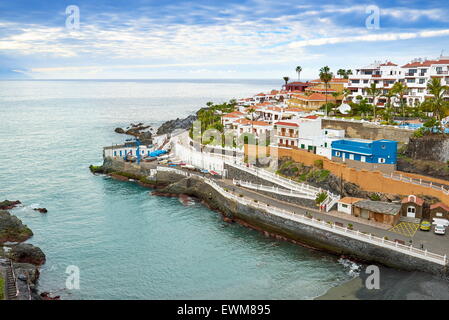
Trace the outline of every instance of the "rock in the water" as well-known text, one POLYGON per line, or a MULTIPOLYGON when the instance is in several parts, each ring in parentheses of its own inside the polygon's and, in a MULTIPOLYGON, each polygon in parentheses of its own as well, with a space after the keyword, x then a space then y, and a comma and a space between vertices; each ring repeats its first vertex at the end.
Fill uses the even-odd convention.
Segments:
POLYGON ((21 204, 22 203, 18 200, 14 201, 5 200, 1 202, 0 203, 0 210, 7 210, 12 209, 17 206, 21 204))
POLYGON ((41 213, 46 213, 49 211, 45 208, 34 208, 33 210, 37 211, 41 213))
POLYGON ((146 126, 142 123, 137 123, 139 124, 131 124, 130 127, 126 127, 126 130, 121 128, 117 128, 114 130, 116 133, 123 134, 131 135, 138 138, 144 144, 148 145, 152 143, 152 137, 151 128, 150 126, 146 126))
POLYGON ((0 243, 9 242, 22 242, 30 238, 33 234, 31 230, 27 226, 23 224, 21 220, 7 211, 0 210, 0 243))
POLYGON ((28 244, 23 243, 12 246, 11 245, 11 249, 8 253, 8 257, 12 260, 19 263, 29 263, 35 265, 43 265, 46 261, 46 257, 42 250, 38 247, 28 244))
POLYGON ((171 120, 164 123, 159 127, 157 131, 157 135, 168 134, 172 132, 177 129, 190 129, 190 128, 195 120, 197 120, 197 116, 195 115, 191 115, 186 118, 182 119, 177 118, 176 120, 171 120))

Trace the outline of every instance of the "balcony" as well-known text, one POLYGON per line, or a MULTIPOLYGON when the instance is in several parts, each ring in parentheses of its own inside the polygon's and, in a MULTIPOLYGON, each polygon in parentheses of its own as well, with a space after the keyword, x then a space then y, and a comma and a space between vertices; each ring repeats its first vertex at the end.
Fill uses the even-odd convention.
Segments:
POLYGON ((277 135, 281 137, 294 138, 298 138, 298 134, 285 132, 278 131, 277 134, 277 135))

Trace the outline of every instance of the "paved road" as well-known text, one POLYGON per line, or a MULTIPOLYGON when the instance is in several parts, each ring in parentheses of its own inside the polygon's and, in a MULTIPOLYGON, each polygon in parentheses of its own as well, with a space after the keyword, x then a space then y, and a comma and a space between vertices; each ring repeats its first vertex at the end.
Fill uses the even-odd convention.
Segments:
MULTIPOLYGON (((254 190, 236 186, 233 184, 232 180, 226 179, 221 179, 207 175, 196 173, 196 174, 213 178, 217 183, 223 187, 233 191, 237 195, 242 194, 247 198, 254 200, 295 213, 304 214, 312 214, 314 218, 325 221, 338 222, 344 226, 353 225, 354 230, 371 234, 378 237, 386 237, 390 240, 401 240, 407 245, 411 244, 415 247, 429 250, 430 252, 442 255, 447 254, 449 257, 449 234, 442 236, 434 234, 433 231, 428 232, 417 230, 412 233, 413 226, 405 226, 404 229, 408 229, 408 232, 403 232, 398 228, 387 230, 379 228, 352 220, 348 220, 332 215, 332 212, 324 213, 316 209, 306 207, 272 198, 264 194, 259 193, 254 190)), ((192 173, 193 172, 177 167, 176 168, 192 173)))
POLYGON ((347 220, 340 217, 333 216, 332 213, 323 213, 318 210, 306 207, 272 198, 266 195, 261 194, 256 191, 233 185, 231 180, 222 179, 216 181, 222 186, 230 190, 234 190, 235 194, 243 194, 245 198, 254 199, 263 203, 268 203, 272 206, 287 210, 291 212, 302 214, 308 213, 313 215, 315 219, 320 219, 324 221, 338 222, 345 226, 352 224, 354 229, 362 232, 366 232, 379 237, 388 237, 389 240, 401 240, 405 242, 406 245, 411 244, 415 247, 420 248, 424 245, 423 249, 427 249, 431 252, 443 255, 445 254, 449 255, 449 235, 441 236, 437 235, 432 232, 426 232, 418 230, 412 235, 412 233, 399 233, 374 227, 363 223, 359 223, 352 220, 347 220))

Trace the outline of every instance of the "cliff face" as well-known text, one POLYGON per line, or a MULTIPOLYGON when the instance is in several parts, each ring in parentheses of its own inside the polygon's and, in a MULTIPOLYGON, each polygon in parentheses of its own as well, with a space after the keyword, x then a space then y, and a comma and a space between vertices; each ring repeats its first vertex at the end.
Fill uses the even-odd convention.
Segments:
POLYGON ((316 187, 328 190, 335 194, 339 194, 343 197, 355 197, 381 201, 387 201, 400 200, 399 195, 370 192, 361 189, 358 185, 344 180, 338 177, 326 170, 322 169, 322 164, 318 163, 313 167, 292 161, 290 158, 282 158, 279 162, 279 168, 278 173, 284 176, 292 179, 298 182, 305 182, 316 187))
POLYGON ((22 223, 22 221, 15 216, 10 214, 8 211, 0 211, 0 244, 7 242, 22 242, 30 238, 33 234, 31 230, 27 226, 22 223))
POLYGON ((449 137, 441 135, 431 135, 418 138, 410 138, 409 142, 406 149, 404 153, 406 156, 415 160, 425 160, 441 162, 445 163, 449 161, 449 137))

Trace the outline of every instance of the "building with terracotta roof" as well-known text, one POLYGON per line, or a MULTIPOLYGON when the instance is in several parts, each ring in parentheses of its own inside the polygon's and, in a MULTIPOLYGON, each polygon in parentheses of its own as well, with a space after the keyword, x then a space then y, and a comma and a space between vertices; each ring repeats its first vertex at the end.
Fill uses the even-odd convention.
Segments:
POLYGON ((291 99, 288 100, 287 103, 289 107, 295 107, 311 111, 320 109, 326 102, 331 102, 335 103, 337 101, 332 95, 328 94, 326 95, 322 93, 315 92, 307 94, 296 94, 292 95, 291 99))
POLYGON ((283 89, 287 91, 295 91, 304 92, 305 90, 310 84, 309 82, 304 82, 294 81, 296 82, 292 82, 285 84, 287 85, 283 85, 283 89))
POLYGON ((449 225, 449 206, 441 202, 436 203, 430 206, 429 215, 430 220, 435 223, 445 225, 449 225))
POLYGON ((353 204, 364 199, 360 198, 350 197, 342 197, 337 203, 337 211, 345 213, 351 215, 353 214, 353 204))
POLYGON ((402 207, 401 208, 401 215, 404 217, 412 219, 419 220, 423 218, 424 204, 424 200, 420 198, 415 195, 409 195, 408 197, 403 199, 401 202, 402 207))

